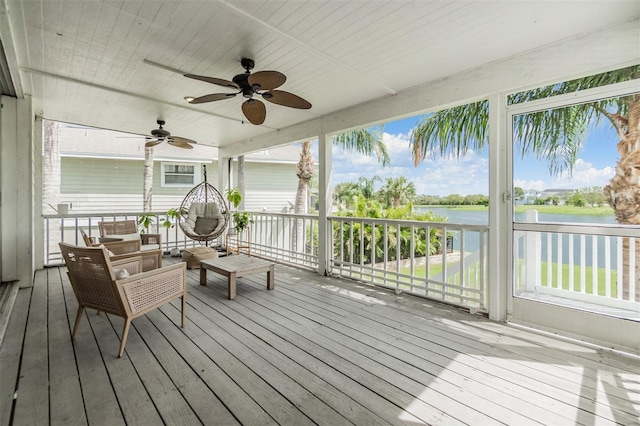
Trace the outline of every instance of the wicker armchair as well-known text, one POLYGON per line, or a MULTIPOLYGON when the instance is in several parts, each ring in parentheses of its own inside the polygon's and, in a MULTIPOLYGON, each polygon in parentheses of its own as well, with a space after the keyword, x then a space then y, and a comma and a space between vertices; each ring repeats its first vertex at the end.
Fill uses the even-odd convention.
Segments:
POLYGON ((164 304, 178 298, 182 298, 182 310, 181 327, 185 325, 186 289, 186 264, 180 263, 146 272, 142 272, 142 261, 140 255, 112 262, 105 247, 79 247, 63 243, 59 243, 68 271, 69 278, 79 305, 72 335, 74 339, 85 308, 92 308, 122 317, 125 321, 118 356, 122 357, 131 321, 164 304))
MULTIPOLYGON (((153 249, 161 249, 161 234, 139 233, 138 230, 136 220, 124 220, 122 221, 118 221, 98 222, 98 226, 100 231, 100 242, 108 242, 135 241, 139 241, 141 245, 138 249, 143 251, 153 249)), ((122 254, 120 253, 113 252, 117 254, 122 254)))
POLYGON ((139 240, 106 241, 97 243, 95 237, 89 237, 82 228, 79 228, 81 234, 84 242, 87 247, 97 247, 104 246, 108 251, 112 262, 138 256, 142 257, 143 266, 141 271, 145 272, 162 267, 162 252, 159 248, 150 250, 140 251, 141 245, 139 240))

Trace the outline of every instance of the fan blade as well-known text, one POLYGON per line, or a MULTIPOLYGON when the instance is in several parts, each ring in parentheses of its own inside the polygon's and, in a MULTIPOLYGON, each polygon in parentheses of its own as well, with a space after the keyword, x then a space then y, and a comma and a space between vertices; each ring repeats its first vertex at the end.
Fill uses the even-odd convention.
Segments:
POLYGON ((179 144, 197 144, 197 142, 193 140, 181 137, 175 136, 171 136, 169 139, 173 142, 179 144))
POLYGON ((239 86, 235 83, 231 81, 218 78, 189 74, 184 74, 184 76, 190 78, 207 82, 225 87, 231 87, 229 88, 239 89, 239 86))
POLYGON ((179 148, 189 149, 193 149, 193 146, 190 144, 186 142, 183 142, 174 140, 170 140, 169 139, 168 144, 179 148))
POLYGON ((266 114, 266 108, 264 104, 258 100, 254 99, 249 99, 242 104, 242 110, 245 116, 252 124, 256 125, 260 125, 265 122, 266 114))
POLYGON ((188 103, 193 104, 197 104, 215 101, 221 100, 228 99, 235 97, 237 95, 234 93, 216 93, 214 94, 207 95, 196 98, 195 98, 188 103))
POLYGON ((249 75, 248 80, 249 84, 252 86, 258 85, 259 86, 258 90, 271 90, 276 88, 282 85, 286 80, 286 76, 278 71, 260 71, 249 75))
POLYGON ((152 147, 157 145, 161 143, 161 141, 159 140, 151 140, 145 143, 145 147, 152 147))
POLYGON ((312 105, 304 99, 296 95, 289 92, 277 90, 272 90, 262 94, 263 98, 270 102, 281 105, 293 108, 304 109, 310 109, 312 105))

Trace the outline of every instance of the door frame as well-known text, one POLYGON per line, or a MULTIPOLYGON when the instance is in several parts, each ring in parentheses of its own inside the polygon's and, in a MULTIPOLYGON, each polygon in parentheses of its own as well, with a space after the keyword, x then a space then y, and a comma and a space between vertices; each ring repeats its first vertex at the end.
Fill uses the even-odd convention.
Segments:
MULTIPOLYGON (((640 353, 640 321, 627 320, 566 306, 562 306, 518 297, 514 293, 515 278, 514 231, 517 227, 515 220, 513 195, 513 120, 515 115, 534 112, 551 108, 563 107, 606 98, 632 95, 640 92, 639 80, 634 80, 582 91, 514 105, 505 105, 506 168, 506 185, 509 190, 503 194, 506 210, 507 247, 506 266, 508 270, 505 274, 507 278, 506 292, 507 300, 506 318, 508 322, 605 346, 640 353)), ((527 223, 528 228, 537 226, 527 223)))

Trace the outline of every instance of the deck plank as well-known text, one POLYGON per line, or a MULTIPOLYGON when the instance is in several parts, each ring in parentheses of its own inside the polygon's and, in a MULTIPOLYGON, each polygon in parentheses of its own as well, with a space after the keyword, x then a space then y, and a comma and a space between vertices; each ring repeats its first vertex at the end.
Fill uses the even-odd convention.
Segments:
POLYGON ((255 400, 250 397, 249 390, 245 390, 228 375, 224 369, 220 367, 214 359, 217 359, 216 353, 199 347, 190 336, 203 332, 193 325, 188 312, 186 329, 191 330, 189 335, 176 326, 178 320, 171 320, 170 317, 175 314, 170 308, 162 307, 159 312, 153 311, 147 315, 163 335, 174 344, 175 349, 181 357, 187 361, 193 370, 204 383, 230 411, 240 423, 252 425, 276 425, 275 421, 255 400), (164 314, 169 311, 168 315, 164 314))
MULTIPOLYGON (((33 289, 20 289, 0 351, 0 424, 25 424, 103 424, 318 425, 518 424, 640 425, 638 358, 498 323, 450 306, 348 280, 325 277, 312 272, 276 265, 276 290, 266 291, 262 274, 238 278, 236 300, 227 300, 226 278, 211 273, 208 286, 199 286, 199 270, 188 270, 187 325, 180 329, 180 301, 174 301, 133 321, 123 359, 116 358, 123 321, 120 317, 88 312, 83 316, 76 341, 69 339, 77 305, 64 268, 51 268, 36 272, 33 289), (19 398, 13 403, 13 389, 17 382, 19 398)), ((164 258, 167 265, 180 259, 164 258)))
POLYGON ((50 394, 50 420, 52 424, 78 425, 87 423, 82 396, 82 392, 78 378, 75 358, 73 348, 69 343, 71 332, 64 296, 62 280, 59 268, 47 269, 49 300, 48 319, 49 341, 49 374, 50 386, 58 391, 50 394))
MULTIPOLYGON (((101 353, 91 328, 90 316, 96 316, 95 310, 85 310, 77 331, 75 340, 70 342, 74 350, 77 367, 77 375, 81 386, 85 412, 87 417, 88 424, 97 425, 125 425, 125 421, 101 353)), ((62 279, 69 323, 73 328, 78 305, 69 280, 65 272, 62 279)), ((50 390, 55 393, 55 388, 50 390)))
MULTIPOLYGON (((299 325, 305 322, 304 316, 314 317, 310 323, 322 323, 322 326, 314 328, 312 336, 313 341, 334 354, 352 362, 370 372, 375 376, 407 392, 414 398, 413 406, 417 408, 423 405, 425 412, 432 411, 437 408, 451 414, 461 422, 489 424, 499 424, 496 420, 468 406, 469 394, 464 398, 458 398, 461 394, 461 388, 455 387, 444 393, 432 392, 427 388, 425 383, 421 383, 415 380, 417 374, 424 373, 416 369, 406 374, 398 374, 398 366, 401 362, 401 358, 392 359, 375 348, 376 341, 373 346, 362 345, 358 346, 357 342, 348 335, 331 329, 333 323, 322 316, 312 314, 312 306, 296 309, 294 304, 283 305, 279 304, 273 309, 283 313, 288 309, 286 317, 294 319, 293 325, 286 325, 293 331, 305 336, 305 328, 300 329, 299 325), (467 399, 464 405, 458 399, 467 399)), ((247 300, 252 300, 260 306, 269 306, 268 297, 258 293, 247 295, 247 300)), ((353 320, 355 315, 346 314, 336 317, 348 322, 353 320)), ((516 419, 522 422, 523 418, 514 413, 505 413, 512 417, 510 422, 515 423, 516 419)), ((424 381, 427 383, 433 380, 437 380, 437 374, 424 381)), ((278 299, 287 298, 281 294, 278 299)))
POLYGON ((20 360, 22 353, 31 296, 32 291, 31 288, 23 288, 18 291, 10 318, 9 318, 6 331, 0 349, 0 425, 9 425, 12 413, 15 389, 18 382, 20 367, 20 360))
POLYGON ((122 358, 117 357, 120 342, 119 334, 124 324, 123 318, 102 314, 89 316, 92 329, 113 387, 125 420, 127 424, 144 425, 161 424, 162 420, 156 408, 129 357, 124 354, 122 358))
MULTIPOLYGON (((538 392, 541 383, 532 383, 530 391, 538 394, 541 398, 533 398, 530 404, 525 400, 514 398, 504 392, 501 397, 493 391, 496 398, 508 407, 519 412, 527 412, 531 415, 537 415, 543 423, 557 422, 564 420, 577 421, 576 418, 585 419, 584 424, 590 424, 597 412, 596 420, 600 423, 605 424, 620 420, 632 424, 638 420, 633 405, 629 403, 629 392, 622 386, 600 395, 603 403, 593 404, 588 397, 581 397, 585 386, 589 386, 589 378, 578 377, 576 385, 582 388, 569 390, 568 394, 555 395, 558 399, 554 401, 556 407, 560 406, 560 410, 549 410, 547 404, 550 400, 543 394, 538 392), (572 399, 577 395, 582 399, 574 402, 580 403, 581 409, 576 415, 573 404, 569 410, 569 405, 564 403, 567 398, 572 399), (608 403, 618 411, 608 411, 607 400, 612 398, 614 399, 608 403), (553 415, 558 413, 560 417, 553 415)), ((363 315, 371 320, 355 332, 354 336, 360 337, 371 334, 370 330, 378 328, 374 333, 376 339, 380 339, 380 332, 385 333, 384 328, 389 328, 388 334, 390 339, 397 339, 400 343, 402 339, 398 334, 398 328, 391 328, 389 324, 401 324, 401 329, 412 330, 419 330, 416 332, 422 334, 424 339, 428 342, 432 335, 421 331, 420 328, 406 326, 417 318, 415 313, 405 313, 406 321, 399 321, 397 309, 390 309, 373 303, 366 309, 358 311, 358 315, 363 315), (383 310, 388 313, 387 317, 388 321, 378 322, 380 317, 386 318, 381 314, 383 310)), ((458 366, 460 357, 466 357, 468 353, 475 353, 480 357, 484 357, 483 352, 472 348, 477 345, 477 338, 465 336, 467 347, 460 346, 455 350, 450 351, 450 360, 441 361, 445 364, 456 358, 454 365, 458 366)), ((505 372, 504 366, 497 365, 485 375, 477 379, 479 383, 490 382, 498 382, 492 386, 501 391, 505 382, 501 379, 505 372)), ((529 376, 539 379, 540 374, 544 374, 544 368, 556 368, 551 361, 549 365, 543 365, 542 371, 529 369, 524 376, 514 374, 512 378, 514 386, 511 388, 521 389, 523 379, 527 380, 529 376)), ((463 375, 466 379, 470 379, 469 372, 473 373, 491 364, 482 359, 477 365, 466 367, 458 368, 458 374, 463 375)), ((332 311, 338 321, 344 320, 344 326, 351 326, 358 323, 358 319, 350 317, 345 319, 347 314, 343 311, 336 311, 332 311)), ((522 358, 526 359, 531 357, 516 355, 504 351, 497 355, 494 359, 510 361, 512 357, 516 359, 522 358)), ((560 377, 566 376, 569 371, 565 367, 563 371, 553 371, 548 373, 547 381, 553 382, 560 377)), ((394 359, 400 359, 405 354, 411 353, 412 348, 407 346, 407 342, 402 342, 403 348, 398 352, 392 354, 394 359)), ((430 349, 423 345, 413 349, 416 357, 414 363, 425 357, 425 351, 430 349)), ((431 344, 430 348, 446 349, 450 344, 445 340, 441 340, 436 344, 431 344)), ((437 327, 442 330, 442 336, 451 335, 451 330, 437 322, 437 327)), ((476 391, 479 396, 485 395, 490 396, 492 391, 484 387, 476 391)), ((304 306, 302 312, 310 316, 314 310, 312 306, 304 306)), ((281 309, 286 308, 286 297, 282 297, 281 309)), ((281 292, 285 292, 286 284, 280 284, 281 292)), ((306 297, 299 299, 304 303, 312 299, 306 297)), ((426 358, 433 358, 438 356, 437 351, 426 358)), ((474 322, 474 324, 487 322, 494 323, 484 320, 474 322)), ((578 347, 584 352, 584 347, 577 346, 573 346, 574 350, 578 347)), ((323 322, 322 318, 313 318, 318 322, 323 322)), ((296 303, 291 298, 288 303, 296 303)), ((451 376, 452 370, 445 373, 451 376)), ((457 369, 452 367, 446 367, 450 370, 457 369)), ((494 348, 489 345, 484 345, 488 348, 494 348)), ((622 363, 628 368, 629 364, 622 363)), ((536 361, 532 357, 529 361, 536 361)), ((466 385, 466 390, 471 389, 466 385)), ((493 414, 497 410, 491 410, 493 414)), ((259 284, 254 282, 254 286, 259 284)))
MULTIPOLYGON (((278 381, 291 388, 285 388, 279 391, 287 394, 287 397, 295 401, 299 400, 300 406, 305 407, 311 398, 323 401, 335 411, 328 411, 322 407, 311 410, 306 413, 318 424, 344 424, 346 419, 357 424, 379 425, 387 423, 334 386, 317 376, 303 365, 298 364, 285 353, 266 343, 263 336, 256 338, 256 328, 254 323, 245 328, 233 327, 234 322, 225 316, 213 306, 211 310, 207 310, 211 323, 219 325, 219 327, 208 328, 207 331, 218 336, 222 330, 233 328, 233 336, 243 343, 249 351, 245 350, 241 347, 237 347, 237 352, 247 362, 253 363, 253 353, 258 355, 277 369, 274 375, 279 375, 283 377, 278 381), (335 417, 339 412, 343 417, 335 417), (299 398, 306 395, 301 401, 299 398)), ((252 367, 259 371, 265 371, 259 364, 252 367)), ((197 307, 197 302, 193 304, 197 307)))
MULTIPOLYGON (((192 409, 194 413, 204 424, 219 425, 238 425, 239 423, 214 393, 196 373, 190 364, 174 350, 166 349, 177 344, 161 334, 155 323, 150 320, 149 316, 143 316, 136 320, 135 329, 140 333, 149 349, 192 409)), ((133 349, 130 353, 133 360, 133 349)))
POLYGON ((48 352, 47 296, 47 273, 36 275, 34 282, 24 341, 24 346, 20 369, 20 378, 17 388, 18 395, 16 399, 13 420, 14 424, 45 424, 49 422, 49 411, 48 352))
POLYGON ((142 327, 137 327, 143 320, 133 325, 130 330, 125 349, 133 368, 138 376, 142 385, 149 395, 154 407, 165 424, 198 425, 202 423, 186 399, 169 376, 145 342, 147 337, 141 335, 142 327))
MULTIPOLYGON (((248 392, 252 399, 256 401, 261 407, 266 412, 277 422, 286 424, 311 425, 312 421, 297 408, 294 404, 279 393, 274 391, 271 384, 266 381, 238 359, 234 353, 218 341, 218 336, 210 336, 204 329, 210 324, 205 324, 201 327, 202 319, 195 310, 189 318, 190 327, 185 327, 184 332, 201 350, 209 355, 232 379, 248 392), (194 317, 195 322, 190 318, 194 317)), ((162 308, 163 312, 167 312, 167 308, 162 308)), ((190 299, 190 304, 194 303, 190 299)))
POLYGON ((288 353, 294 361, 308 366, 319 376, 336 387, 343 389, 357 390, 349 395, 390 423, 397 424, 400 418, 407 422, 426 423, 437 423, 443 417, 454 423, 452 418, 440 410, 434 409, 418 402, 407 411, 402 407, 411 405, 415 400, 409 394, 395 387, 385 386, 384 382, 371 373, 359 367, 348 360, 337 356, 313 341, 313 336, 305 337, 305 333, 313 330, 314 326, 300 325, 274 314, 267 314, 261 309, 257 312, 247 308, 245 298, 237 301, 233 309, 222 305, 217 308, 236 323, 245 324, 245 328, 260 327, 271 333, 265 333, 262 329, 255 333, 269 344, 288 353), (296 327, 303 332, 298 334, 287 327, 296 327))

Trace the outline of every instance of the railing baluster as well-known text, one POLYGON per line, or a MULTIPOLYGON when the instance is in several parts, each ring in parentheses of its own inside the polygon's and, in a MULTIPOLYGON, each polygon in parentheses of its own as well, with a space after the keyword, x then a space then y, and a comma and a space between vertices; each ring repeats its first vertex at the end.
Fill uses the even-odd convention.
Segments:
POLYGON ((563 278, 563 273, 561 265, 564 265, 563 258, 562 241, 564 234, 560 233, 556 237, 557 255, 557 266, 558 264, 557 273, 557 280, 558 288, 563 288, 563 284, 562 276, 563 278))
POLYGON ((591 236, 592 246, 592 289, 591 294, 598 295, 598 263, 599 265, 598 256, 598 236, 591 236))
POLYGON ((605 247, 604 263, 605 261, 605 296, 610 298, 612 294, 611 289, 611 273, 612 275, 611 266, 611 237, 605 235, 604 239, 605 247))
POLYGON ((569 275, 568 279, 569 285, 569 289, 572 290, 574 289, 575 281, 575 276, 574 269, 575 265, 574 256, 574 235, 568 235, 568 249, 569 275))
POLYGON ((636 297, 636 238, 629 238, 629 293, 629 301, 635 301, 636 297))
MULTIPOLYGON (((585 294, 586 290, 586 236, 581 234, 580 239, 580 292, 585 294)), ((562 265, 560 262, 558 266, 562 265)))

